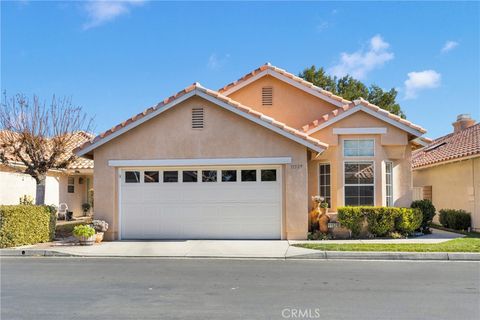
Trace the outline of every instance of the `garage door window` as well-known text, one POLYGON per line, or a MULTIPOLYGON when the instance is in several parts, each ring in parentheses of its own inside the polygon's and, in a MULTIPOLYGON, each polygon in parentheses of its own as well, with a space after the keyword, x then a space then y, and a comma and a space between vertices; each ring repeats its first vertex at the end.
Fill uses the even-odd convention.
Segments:
POLYGON ((144 174, 144 182, 147 183, 158 183, 159 181, 159 172, 157 171, 145 171, 144 174))
POLYGON ((256 181, 256 170, 242 170, 241 173, 241 177, 242 181, 256 181))
POLYGON ((183 171, 183 182, 197 182, 197 171, 183 171))
POLYGON ((217 171, 215 170, 203 170, 202 173, 202 182, 216 182, 217 180, 217 171))
POLYGON ((266 170, 261 170, 261 181, 276 181, 276 170, 274 169, 264 169, 266 170))
POLYGON ((222 182, 236 182, 237 180, 237 171, 235 170, 222 170, 222 182))
POLYGON ((140 181, 140 172, 138 171, 126 171, 125 174, 125 182, 128 183, 139 183, 140 181))
POLYGON ((163 174, 163 182, 166 183, 174 182, 178 182, 178 171, 164 171, 163 174))

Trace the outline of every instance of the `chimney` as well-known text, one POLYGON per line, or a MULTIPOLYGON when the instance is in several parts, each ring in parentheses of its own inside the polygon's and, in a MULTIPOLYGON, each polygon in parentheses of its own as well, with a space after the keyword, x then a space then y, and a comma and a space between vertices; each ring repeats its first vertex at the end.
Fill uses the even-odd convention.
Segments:
POLYGON ((456 133, 468 128, 474 125, 477 122, 473 119, 472 119, 470 114, 461 114, 457 116, 457 121, 453 123, 452 124, 454 128, 454 133, 456 133))

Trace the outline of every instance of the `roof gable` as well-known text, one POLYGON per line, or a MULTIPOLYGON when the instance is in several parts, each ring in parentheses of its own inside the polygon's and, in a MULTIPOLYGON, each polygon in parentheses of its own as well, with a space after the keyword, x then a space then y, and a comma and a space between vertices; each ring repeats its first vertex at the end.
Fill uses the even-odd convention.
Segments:
POLYGON ((312 138, 300 131, 290 127, 276 120, 239 103, 215 91, 204 88, 200 84, 196 83, 173 95, 155 106, 151 107, 131 118, 104 132, 91 141, 84 144, 76 151, 78 155, 85 155, 100 146, 126 132, 174 107, 180 103, 194 96, 198 96, 247 119, 305 146, 317 152, 322 152, 329 146, 316 139, 312 138))
POLYGON ((426 131, 425 129, 413 123, 376 106, 361 98, 351 103, 342 106, 342 107, 324 115, 318 119, 304 126, 303 127, 303 131, 309 135, 314 133, 335 123, 340 120, 345 118, 357 112, 362 111, 381 120, 407 132, 417 137, 423 135, 426 131))
POLYGON ((314 85, 311 83, 282 69, 269 64, 265 64, 235 81, 218 90, 223 95, 227 96, 234 92, 263 77, 269 75, 276 78, 312 95, 324 100, 338 107, 351 102, 345 99, 319 87, 314 85))

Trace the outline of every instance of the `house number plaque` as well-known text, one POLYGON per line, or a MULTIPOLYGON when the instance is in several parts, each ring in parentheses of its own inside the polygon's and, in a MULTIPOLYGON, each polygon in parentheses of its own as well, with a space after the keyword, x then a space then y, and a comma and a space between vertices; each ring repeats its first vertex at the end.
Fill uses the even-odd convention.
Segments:
POLYGON ((294 169, 301 169, 303 166, 303 164, 293 164, 289 166, 291 167, 289 168, 294 169))

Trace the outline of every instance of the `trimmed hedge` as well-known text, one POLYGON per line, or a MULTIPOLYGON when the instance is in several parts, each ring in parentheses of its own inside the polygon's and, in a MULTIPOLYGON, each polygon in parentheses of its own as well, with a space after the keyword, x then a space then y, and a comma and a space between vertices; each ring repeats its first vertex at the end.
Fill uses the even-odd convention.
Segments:
POLYGON ((55 234, 56 212, 48 206, 22 205, 6 205, 0 207, 0 248, 47 242, 53 240, 55 234))
POLYGON ((463 210, 447 209, 443 209, 439 211, 439 220, 442 226, 452 229, 459 230, 467 230, 471 225, 471 214, 463 210))
POLYGON ((436 209, 431 201, 427 199, 423 199, 425 200, 419 200, 413 201, 410 207, 413 208, 417 208, 421 210, 423 216, 422 223, 420 229, 423 231, 428 231, 429 229, 429 225, 432 221, 436 213, 436 209))
POLYGON ((420 227, 423 218, 420 210, 408 208, 384 207, 342 207, 337 210, 339 223, 351 231, 353 237, 358 237, 362 231, 362 228, 366 225, 368 232, 377 237, 384 237, 396 232, 401 233, 405 235, 411 233, 420 227))

